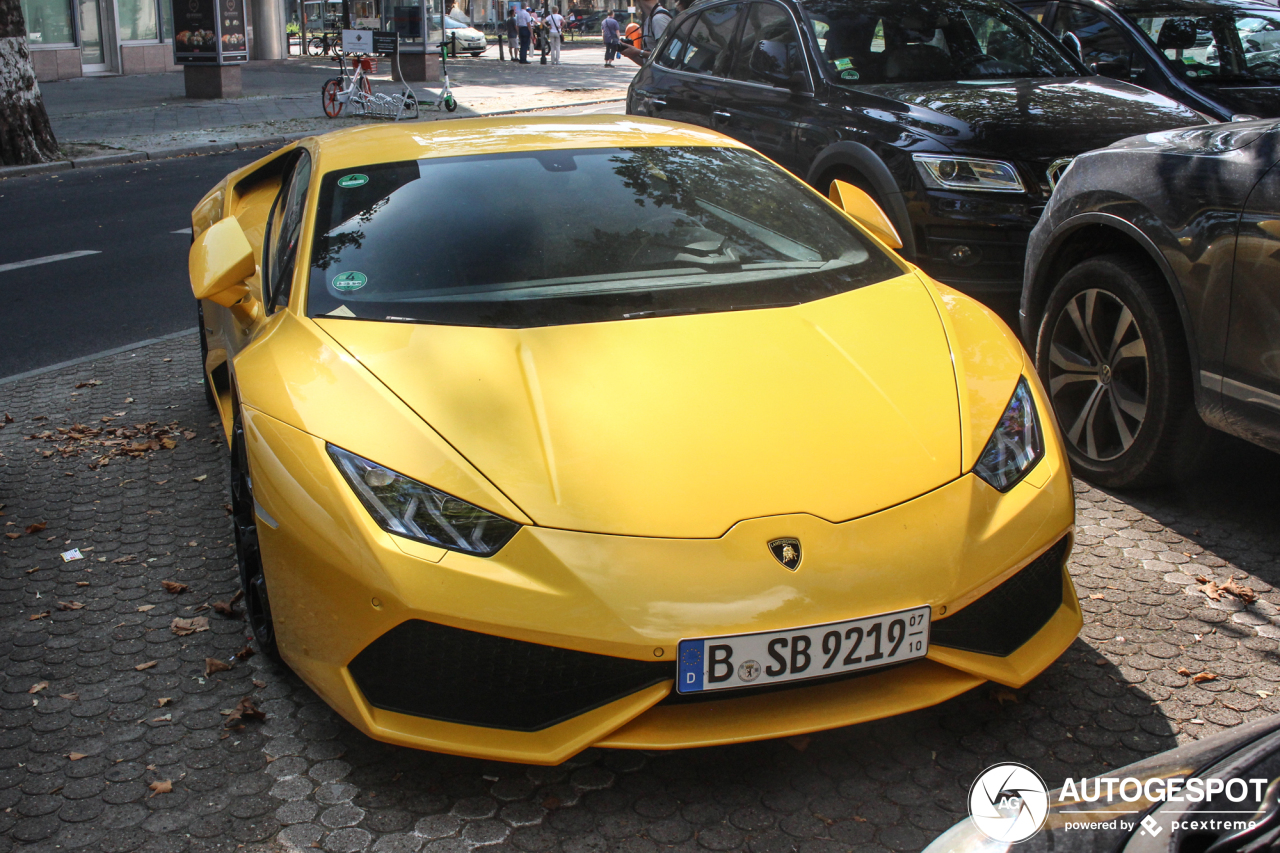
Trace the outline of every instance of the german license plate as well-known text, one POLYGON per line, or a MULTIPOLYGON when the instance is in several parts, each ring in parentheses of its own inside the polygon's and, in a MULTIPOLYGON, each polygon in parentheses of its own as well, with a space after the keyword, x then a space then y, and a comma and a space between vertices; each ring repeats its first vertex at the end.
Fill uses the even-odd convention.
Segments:
POLYGON ((924 657, 928 650, 931 609, 927 606, 840 622, 788 630, 679 641, 677 692, 688 693, 758 686, 839 674, 878 667, 924 657))

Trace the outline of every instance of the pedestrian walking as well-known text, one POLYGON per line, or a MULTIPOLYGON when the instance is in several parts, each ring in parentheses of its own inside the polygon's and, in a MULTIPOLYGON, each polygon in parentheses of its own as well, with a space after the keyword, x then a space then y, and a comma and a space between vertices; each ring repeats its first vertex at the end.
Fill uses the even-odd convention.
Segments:
POLYGON ((643 15, 641 47, 629 47, 625 45, 618 51, 638 65, 642 64, 650 52, 655 48, 673 17, 671 12, 662 6, 660 0, 636 0, 643 15))
POLYGON ((601 30, 605 46, 605 67, 614 67, 613 62, 615 55, 621 53, 620 35, 620 25, 616 19, 615 12, 611 11, 602 23, 601 30))
POLYGON ((546 19, 550 49, 550 60, 552 65, 559 65, 562 38, 565 20, 558 12, 558 7, 552 7, 550 13, 546 19))
POLYGON ((517 50, 519 39, 519 34, 516 19, 516 14, 514 9, 509 9, 506 24, 506 31, 508 47, 511 61, 518 61, 518 55, 517 50))
POLYGON ((517 26, 520 49, 520 64, 530 64, 527 59, 531 37, 531 15, 528 7, 522 7, 515 13, 515 21, 517 26))

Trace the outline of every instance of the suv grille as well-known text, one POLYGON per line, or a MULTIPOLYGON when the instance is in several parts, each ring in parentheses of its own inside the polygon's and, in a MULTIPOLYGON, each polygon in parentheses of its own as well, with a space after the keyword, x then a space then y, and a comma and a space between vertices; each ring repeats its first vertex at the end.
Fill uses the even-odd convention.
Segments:
POLYGON ((419 620, 409 620, 397 626, 366 647, 347 667, 369 704, 380 709, 463 724, 521 731, 538 731, 675 676, 675 665, 610 657, 483 634, 419 620))

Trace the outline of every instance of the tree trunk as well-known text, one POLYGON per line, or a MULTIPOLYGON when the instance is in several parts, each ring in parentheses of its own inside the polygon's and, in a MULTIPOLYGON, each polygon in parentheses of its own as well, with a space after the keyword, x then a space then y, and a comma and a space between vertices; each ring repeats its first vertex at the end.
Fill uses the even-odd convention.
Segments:
POLYGON ((55 159, 58 155, 58 146, 52 131, 35 76, 26 42, 26 27, 19 0, 0 0, 0 165, 35 164, 55 159))

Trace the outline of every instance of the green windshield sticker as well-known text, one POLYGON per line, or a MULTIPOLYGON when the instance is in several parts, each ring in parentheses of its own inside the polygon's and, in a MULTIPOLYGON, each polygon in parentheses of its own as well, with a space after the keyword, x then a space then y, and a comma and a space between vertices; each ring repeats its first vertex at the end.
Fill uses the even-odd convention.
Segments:
POLYGON ((363 273, 355 271, 341 273, 334 277, 331 282, 332 287, 336 290, 342 292, 348 292, 358 290, 364 287, 367 283, 367 278, 363 273))
POLYGON ((833 62, 837 70, 845 70, 853 67, 853 63, 851 58, 846 57, 837 59, 833 62))
POLYGON ((368 176, 361 174, 351 174, 343 177, 338 180, 337 185, 342 188, 356 188, 362 186, 368 182, 368 176))
POLYGON ((860 75, 858 71, 851 69, 841 71, 840 78, 848 80, 856 80, 860 79, 860 75))

